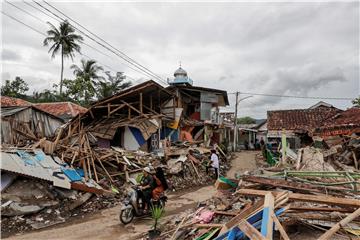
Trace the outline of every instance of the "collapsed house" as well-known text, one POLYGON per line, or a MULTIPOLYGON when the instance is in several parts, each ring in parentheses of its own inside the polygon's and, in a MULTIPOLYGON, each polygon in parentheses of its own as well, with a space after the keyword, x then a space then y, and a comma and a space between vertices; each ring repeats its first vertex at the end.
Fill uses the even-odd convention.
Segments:
POLYGON ((72 120, 67 127, 68 132, 63 131, 64 136, 70 137, 81 132, 86 132, 92 136, 92 140, 101 148, 120 147, 126 150, 136 150, 151 151, 159 148, 159 135, 163 120, 174 121, 174 109, 164 114, 162 108, 166 100, 176 98, 172 94, 160 85, 151 80, 141 84, 131 87, 117 94, 94 103, 85 113, 80 115, 72 120))
POLYGON ((164 110, 175 108, 175 122, 166 125, 164 132, 163 137, 167 137, 174 141, 179 140, 185 140, 190 142, 199 141, 204 141, 206 147, 207 146, 224 143, 223 142, 230 137, 226 133, 219 111, 219 107, 224 107, 229 105, 227 92, 222 90, 216 89, 193 86, 193 80, 189 78, 186 71, 180 67, 180 68, 175 71, 173 80, 169 82, 170 86, 165 88, 176 96, 176 101, 171 100, 164 106, 164 110))
POLYGON ((360 133, 360 107, 353 107, 351 108, 339 113, 328 119, 315 129, 315 135, 319 135, 324 138, 329 138, 333 136, 350 135, 360 133))
POLYGON ((2 144, 9 144, 16 145, 24 142, 28 140, 36 140, 43 137, 49 138, 54 136, 55 132, 60 126, 64 124, 64 120, 58 117, 43 111, 33 106, 19 106, 7 107, 1 106, 1 138, 2 144))
POLYGON ((307 109, 298 109, 288 110, 268 111, 267 114, 267 142, 280 142, 281 137, 284 132, 290 145, 290 149, 297 149, 305 145, 309 145, 312 141, 313 132, 315 128, 322 125, 324 121, 328 119, 343 111, 332 106, 327 106, 320 104, 307 109))

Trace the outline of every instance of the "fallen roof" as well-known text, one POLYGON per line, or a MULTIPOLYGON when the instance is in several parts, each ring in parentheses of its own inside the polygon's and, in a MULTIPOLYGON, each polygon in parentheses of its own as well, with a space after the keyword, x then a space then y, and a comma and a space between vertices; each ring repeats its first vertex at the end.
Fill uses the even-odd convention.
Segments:
POLYGON ((87 109, 81 106, 71 102, 52 102, 50 103, 38 103, 34 104, 35 107, 59 117, 67 119, 72 118, 87 111, 87 109))
POLYGON ((31 105, 31 103, 22 99, 16 98, 5 96, 1 96, 1 104, 2 108, 4 106, 27 106, 31 105))
POLYGON ((267 111, 268 118, 267 125, 268 130, 283 130, 281 129, 303 132, 310 132, 315 128, 319 126, 326 120, 332 117, 343 110, 332 108, 320 107, 322 108, 308 109, 281 110, 277 111, 267 111))
POLYGON ((61 118, 48 112, 42 110, 34 106, 30 105, 28 106, 12 106, 4 107, 6 106, 1 106, 0 110, 1 116, 2 118, 14 115, 20 112, 30 108, 34 111, 43 113, 47 115, 64 123, 64 120, 61 118))
POLYGON ((62 171, 61 168, 60 159, 56 157, 54 158, 49 155, 45 155, 41 150, 36 152, 34 155, 21 150, 17 150, 13 153, 1 152, 1 164, 0 169, 10 172, 22 175, 36 178, 52 182, 54 186, 70 189, 71 185, 69 180, 62 171))
POLYGON ((360 108, 358 107, 353 107, 351 108, 339 113, 328 119, 319 127, 317 129, 318 131, 334 129, 339 128, 359 128, 360 126, 360 108))

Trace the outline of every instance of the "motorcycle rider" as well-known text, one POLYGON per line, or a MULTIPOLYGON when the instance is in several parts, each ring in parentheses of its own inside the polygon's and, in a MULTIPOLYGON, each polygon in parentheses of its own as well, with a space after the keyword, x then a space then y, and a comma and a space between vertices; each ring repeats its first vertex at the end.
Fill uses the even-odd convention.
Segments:
POLYGON ((143 201, 145 204, 144 208, 144 212, 147 212, 149 208, 151 203, 152 187, 154 184, 154 179, 152 175, 151 176, 151 171, 149 167, 145 167, 144 169, 143 167, 143 175, 140 182, 140 189, 142 193, 142 197, 143 201))
POLYGON ((152 195, 153 199, 157 201, 160 197, 163 192, 167 189, 168 189, 168 185, 162 168, 157 166, 155 175, 153 175, 154 179, 154 188, 152 191, 152 195))

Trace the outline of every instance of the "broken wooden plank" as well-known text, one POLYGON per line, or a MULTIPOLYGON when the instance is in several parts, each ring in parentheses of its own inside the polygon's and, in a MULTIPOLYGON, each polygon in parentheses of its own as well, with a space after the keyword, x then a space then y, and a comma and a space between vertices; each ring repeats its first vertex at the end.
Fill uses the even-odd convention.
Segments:
POLYGON ((290 239, 285 230, 278 219, 275 214, 271 214, 273 215, 271 216, 276 226, 279 231, 282 238, 282 239, 286 240, 290 240, 290 239))
POLYGON ((267 238, 263 237, 257 229, 253 227, 250 223, 245 220, 241 220, 238 226, 243 233, 250 239, 255 240, 267 240, 267 238))
POLYGON ((345 226, 354 219, 360 216, 360 209, 359 207, 356 211, 350 214, 345 218, 341 220, 341 221, 337 223, 333 226, 326 232, 317 239, 319 240, 327 240, 331 238, 331 236, 335 234, 340 228, 345 226))
POLYGON ((275 199, 272 193, 270 192, 265 195, 264 206, 262 217, 261 232, 262 235, 268 239, 272 239, 273 233, 273 220, 271 216, 274 214, 274 205, 275 199))
POLYGON ((184 216, 184 217, 180 223, 177 227, 170 239, 173 240, 175 239, 176 234, 185 221, 187 217, 188 216, 184 216))
POLYGON ((250 207, 245 208, 237 215, 228 221, 222 228, 219 234, 220 235, 221 235, 227 231, 229 229, 237 225, 239 221, 249 216, 249 215, 262 209, 264 202, 264 200, 259 200, 261 201, 257 201, 254 205, 247 205, 250 207))
MULTIPOLYGON (((325 195, 315 195, 305 194, 293 193, 289 193, 289 200, 293 200, 305 202, 314 202, 327 204, 332 205, 336 205, 354 207, 360 207, 360 200, 346 198, 342 198, 325 195)), ((269 191, 262 190, 248 189, 241 189, 236 192, 237 193, 242 195, 261 196, 265 196, 269 191)), ((276 196, 280 192, 274 192, 272 193, 276 196)))

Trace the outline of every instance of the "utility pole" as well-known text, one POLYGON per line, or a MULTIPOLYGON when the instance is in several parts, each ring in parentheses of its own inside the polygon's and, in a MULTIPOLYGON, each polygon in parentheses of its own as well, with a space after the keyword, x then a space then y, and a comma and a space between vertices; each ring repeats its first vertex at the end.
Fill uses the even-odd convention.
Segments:
POLYGON ((236 95, 235 111, 234 122, 234 133, 233 146, 234 152, 236 151, 237 137, 237 119, 238 105, 239 101, 238 100, 239 96, 239 92, 237 90, 236 95))

